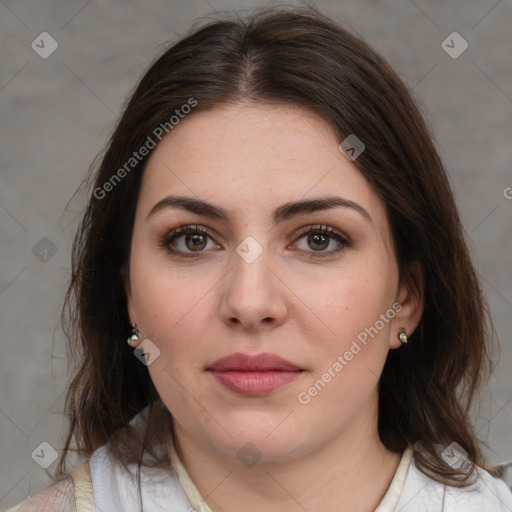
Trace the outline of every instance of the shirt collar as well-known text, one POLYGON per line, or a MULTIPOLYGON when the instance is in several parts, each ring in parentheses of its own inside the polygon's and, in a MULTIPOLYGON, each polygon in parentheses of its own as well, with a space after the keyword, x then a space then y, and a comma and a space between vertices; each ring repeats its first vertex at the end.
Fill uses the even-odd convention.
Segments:
MULTIPOLYGON (((412 451, 409 447, 403 453, 395 474, 387 491, 374 512, 393 512, 397 505, 404 486, 408 469, 412 459, 412 451)), ((175 449, 172 441, 169 441, 168 446, 172 464, 181 485, 192 507, 199 512, 212 512, 208 505, 202 497, 197 488, 190 478, 175 449)))

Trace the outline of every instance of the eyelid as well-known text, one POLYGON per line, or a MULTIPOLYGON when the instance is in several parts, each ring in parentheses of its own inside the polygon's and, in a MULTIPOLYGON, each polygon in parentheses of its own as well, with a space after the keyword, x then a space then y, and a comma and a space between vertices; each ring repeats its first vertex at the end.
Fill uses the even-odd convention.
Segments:
POLYGON ((325 233, 329 235, 336 235, 344 239, 348 242, 349 238, 344 233, 329 225, 325 224, 316 224, 312 225, 309 225, 299 229, 291 236, 296 237, 301 237, 306 234, 312 231, 317 231, 325 233))

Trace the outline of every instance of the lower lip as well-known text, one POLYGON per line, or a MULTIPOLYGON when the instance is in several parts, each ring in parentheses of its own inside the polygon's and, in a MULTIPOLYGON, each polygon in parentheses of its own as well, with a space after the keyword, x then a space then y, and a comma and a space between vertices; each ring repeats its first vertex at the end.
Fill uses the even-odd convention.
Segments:
POLYGON ((218 382, 230 390, 242 395, 251 396, 256 396, 269 393, 297 379, 303 372, 301 371, 261 371, 257 372, 241 371, 215 371, 211 370, 210 372, 218 382))

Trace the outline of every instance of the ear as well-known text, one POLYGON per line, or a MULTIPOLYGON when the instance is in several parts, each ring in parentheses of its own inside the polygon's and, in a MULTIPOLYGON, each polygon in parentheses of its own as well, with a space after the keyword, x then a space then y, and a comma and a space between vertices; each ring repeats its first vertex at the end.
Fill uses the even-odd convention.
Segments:
POLYGON ((394 349, 399 348, 402 344, 398 337, 400 330, 404 329, 409 338, 417 327, 421 319, 424 308, 424 281, 423 268, 419 262, 415 262, 410 265, 408 270, 404 275, 397 294, 396 301, 401 307, 396 313, 391 325, 389 348, 394 349))

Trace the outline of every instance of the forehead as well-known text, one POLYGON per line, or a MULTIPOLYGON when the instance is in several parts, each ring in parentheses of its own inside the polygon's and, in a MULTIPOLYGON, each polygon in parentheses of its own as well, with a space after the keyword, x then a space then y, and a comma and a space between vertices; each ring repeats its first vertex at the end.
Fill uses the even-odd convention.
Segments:
POLYGON ((218 106, 207 110, 198 110, 181 121, 155 148, 146 166, 140 196, 141 208, 147 212, 167 194, 178 194, 197 197, 222 206, 232 211, 249 212, 251 205, 257 206, 258 213, 273 210, 277 204, 306 198, 338 195, 361 204, 375 220, 385 215, 382 202, 365 178, 338 148, 340 141, 327 123, 320 117, 305 109, 287 106, 244 104, 218 106))
POLYGON ((303 164, 304 157, 312 158, 314 153, 317 167, 327 162, 328 157, 327 153, 331 153, 331 158, 336 155, 336 138, 324 121, 306 110, 292 107, 238 103, 218 106, 207 110, 194 112, 179 123, 174 128, 155 149, 148 163, 148 168, 158 167, 163 163, 169 164, 171 159, 178 165, 193 173, 217 171, 216 175, 223 171, 231 172, 235 176, 245 169, 250 169, 255 178, 265 175, 268 179, 272 174, 278 177, 281 173, 277 171, 293 173, 304 169, 303 164))

